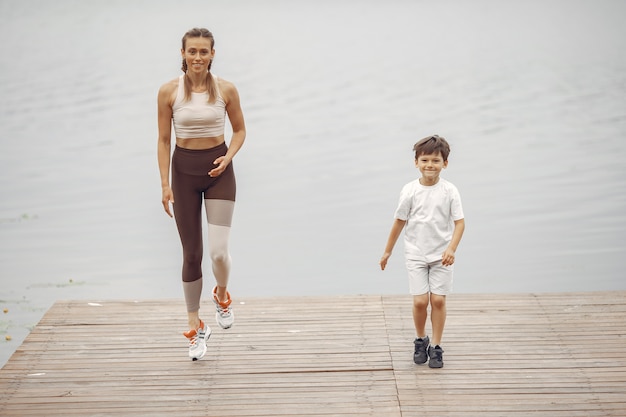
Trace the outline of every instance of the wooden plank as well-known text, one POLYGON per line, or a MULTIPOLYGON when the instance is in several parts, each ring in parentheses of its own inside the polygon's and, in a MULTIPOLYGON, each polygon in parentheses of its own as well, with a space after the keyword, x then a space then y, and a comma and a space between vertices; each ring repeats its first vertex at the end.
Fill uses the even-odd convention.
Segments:
MULTIPOLYGON (((399 416, 397 393, 388 350, 380 296, 338 299, 336 307, 330 308, 320 299, 250 300, 236 306, 237 326, 226 332, 214 326, 207 357, 195 363, 187 359, 185 340, 180 333, 185 327, 184 305, 179 301, 147 302, 57 302, 0 373, 0 385, 9 394, 0 398, 0 410, 10 416, 37 415, 45 410, 46 415, 200 415, 204 416, 321 415, 382 415, 399 416)), ((208 310, 206 314, 211 319, 214 313, 208 310)))
POLYGON ((610 293, 471 295, 453 295, 448 298, 448 317, 444 339, 445 369, 435 370, 412 364, 411 347, 414 332, 408 296, 403 304, 400 297, 384 297, 386 315, 390 346, 402 414, 424 413, 443 416, 541 416, 611 416, 626 415, 626 349, 623 341, 626 330, 626 292, 610 293))
MULTIPOLYGON (((595 293, 527 294, 461 294, 448 297, 448 318, 444 337, 445 369, 434 370, 411 362, 414 336, 410 296, 369 296, 252 298, 236 303, 236 325, 226 332, 214 325, 208 355, 199 362, 188 361, 182 330, 186 327, 183 300, 113 301, 57 301, 0 372, 0 416, 197 416, 399 416, 403 415, 472 416, 626 416, 626 291, 595 293)), ((213 314, 210 308, 200 312, 210 319, 213 314)))

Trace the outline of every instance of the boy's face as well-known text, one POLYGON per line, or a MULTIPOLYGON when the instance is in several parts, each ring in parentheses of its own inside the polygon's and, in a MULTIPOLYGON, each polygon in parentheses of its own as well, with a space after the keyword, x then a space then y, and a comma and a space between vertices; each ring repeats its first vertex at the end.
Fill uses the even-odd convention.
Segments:
POLYGON ((440 151, 439 153, 426 155, 427 154, 422 154, 417 158, 415 162, 416 166, 421 173, 425 184, 434 184, 438 181, 440 173, 443 169, 447 167, 449 161, 444 161, 440 151))

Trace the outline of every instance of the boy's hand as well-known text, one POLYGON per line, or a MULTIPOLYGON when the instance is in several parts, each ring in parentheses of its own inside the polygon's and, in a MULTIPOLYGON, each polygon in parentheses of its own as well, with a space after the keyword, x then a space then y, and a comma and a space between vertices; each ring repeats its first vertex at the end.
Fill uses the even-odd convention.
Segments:
POLYGON ((442 256, 442 265, 445 266, 450 266, 454 263, 455 259, 455 251, 449 248, 447 248, 444 252, 442 256))
POLYGON ((384 253, 380 261, 379 260, 379 264, 381 268, 381 270, 384 270, 386 266, 388 260, 391 255, 391 253, 386 253, 388 252, 384 253))

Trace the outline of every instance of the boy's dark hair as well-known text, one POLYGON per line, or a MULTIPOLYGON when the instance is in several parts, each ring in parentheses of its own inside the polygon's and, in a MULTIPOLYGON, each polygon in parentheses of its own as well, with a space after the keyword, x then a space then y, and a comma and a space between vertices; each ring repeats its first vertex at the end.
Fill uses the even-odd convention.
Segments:
POLYGON ((415 152, 415 159, 417 160, 420 155, 428 155, 435 154, 440 152, 442 156, 444 161, 447 161, 450 151, 450 147, 448 143, 444 138, 437 135, 433 135, 422 139, 415 144, 413 148, 415 152))

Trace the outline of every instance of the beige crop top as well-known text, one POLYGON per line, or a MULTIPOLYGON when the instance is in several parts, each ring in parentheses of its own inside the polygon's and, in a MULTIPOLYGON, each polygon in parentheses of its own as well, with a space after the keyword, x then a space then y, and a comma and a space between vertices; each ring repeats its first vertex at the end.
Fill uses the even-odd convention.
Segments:
MULTIPOLYGON (((182 139, 212 137, 217 137, 224 134, 225 120, 225 103, 218 89, 218 95, 214 103, 208 103, 208 92, 202 93, 191 93, 191 97, 189 101, 184 101, 184 73, 179 79, 177 95, 172 108, 173 112, 172 118, 176 137, 182 139)), ((218 78, 214 76, 216 84, 218 78)))

